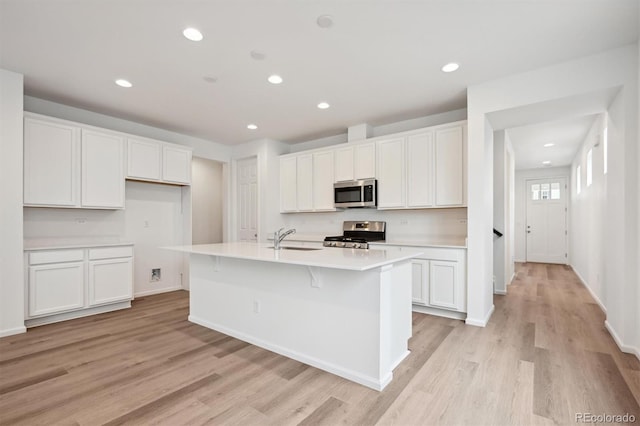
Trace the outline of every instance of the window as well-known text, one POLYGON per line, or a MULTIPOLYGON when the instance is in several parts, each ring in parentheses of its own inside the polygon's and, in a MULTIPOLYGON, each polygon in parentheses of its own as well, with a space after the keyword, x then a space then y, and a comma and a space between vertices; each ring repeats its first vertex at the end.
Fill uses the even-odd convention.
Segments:
POLYGON ((531 187, 531 191, 532 191, 531 195, 531 199, 534 201, 536 201, 540 199, 540 185, 538 184, 532 184, 531 187))
POLYGON ((551 200, 559 200, 560 198, 560 183, 558 182, 554 182, 552 183, 551 184, 551 200))
POLYGON ((593 149, 590 149, 587 154, 587 160, 586 179, 586 183, 587 187, 591 186, 593 177, 592 172, 593 153, 593 149))
POLYGON ((576 193, 579 194, 580 194, 581 190, 581 167, 579 164, 576 169, 576 193))
POLYGON ((543 183, 545 184, 541 184, 541 199, 546 200, 550 198, 550 187, 549 183, 543 183))
POLYGON ((603 133, 603 162, 604 174, 607 174, 608 164, 608 127, 605 127, 603 133))

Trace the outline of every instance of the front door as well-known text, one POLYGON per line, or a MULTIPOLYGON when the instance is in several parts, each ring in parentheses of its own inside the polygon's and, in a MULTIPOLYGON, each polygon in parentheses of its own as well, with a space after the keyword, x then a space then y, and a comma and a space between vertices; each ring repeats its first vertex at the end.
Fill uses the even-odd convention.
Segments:
POLYGON ((564 176, 560 178, 547 178, 532 180, 527 180, 527 224, 526 231, 527 253, 526 258, 528 262, 537 262, 563 264, 567 264, 567 180, 564 176))
POLYGON ((258 201, 257 197, 258 193, 257 184, 257 161, 255 157, 244 159, 237 162, 237 199, 239 216, 237 220, 238 232, 238 239, 241 241, 257 241, 257 219, 258 201))

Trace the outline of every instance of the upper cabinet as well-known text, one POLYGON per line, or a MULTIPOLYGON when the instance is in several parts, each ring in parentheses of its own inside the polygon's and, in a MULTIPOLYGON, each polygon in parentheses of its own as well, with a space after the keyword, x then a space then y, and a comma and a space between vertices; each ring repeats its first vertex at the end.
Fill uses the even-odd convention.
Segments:
POLYGON ((31 115, 25 117, 24 128, 24 204, 28 206, 75 208, 118 209, 124 208, 124 140, 122 136, 106 131, 88 130, 64 121, 31 115))
POLYGON ((192 153, 190 149, 182 146, 148 139, 131 137, 127 139, 127 179, 150 181, 182 185, 190 185, 191 181, 191 165, 192 153))
POLYGON ((334 150, 329 150, 284 155, 280 157, 280 209, 281 213, 302 212, 335 211, 333 197, 334 163, 334 150))
POLYGON ((355 145, 339 147, 334 150, 335 162, 335 182, 355 180, 372 178, 376 177, 376 145, 373 141, 368 143, 360 143, 355 145))
POLYGON ((461 207, 466 205, 466 122, 459 122, 407 133, 394 138, 377 141, 378 171, 378 209, 408 209, 442 207, 461 207))

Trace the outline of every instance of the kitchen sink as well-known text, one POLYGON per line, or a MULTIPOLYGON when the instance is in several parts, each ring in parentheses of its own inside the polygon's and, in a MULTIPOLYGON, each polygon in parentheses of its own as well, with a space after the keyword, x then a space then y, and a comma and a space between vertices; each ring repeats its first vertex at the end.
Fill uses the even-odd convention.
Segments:
MULTIPOLYGON (((282 250, 290 250, 309 251, 322 250, 322 248, 302 247, 298 247, 284 246, 279 248, 282 250)), ((274 247, 270 247, 268 248, 275 249, 274 247)))

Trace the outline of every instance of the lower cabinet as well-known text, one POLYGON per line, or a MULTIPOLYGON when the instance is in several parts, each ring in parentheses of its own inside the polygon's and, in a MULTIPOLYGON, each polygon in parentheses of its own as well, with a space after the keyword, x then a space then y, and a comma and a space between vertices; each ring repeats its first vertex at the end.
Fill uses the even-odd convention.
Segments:
POLYGON ((127 307, 115 304, 129 303, 133 294, 133 245, 100 247, 49 250, 27 250, 26 255, 28 270, 26 287, 27 297, 27 320, 34 320, 36 325, 96 313, 90 309, 103 307, 100 312, 109 311, 109 305, 114 305, 114 309, 127 307))

